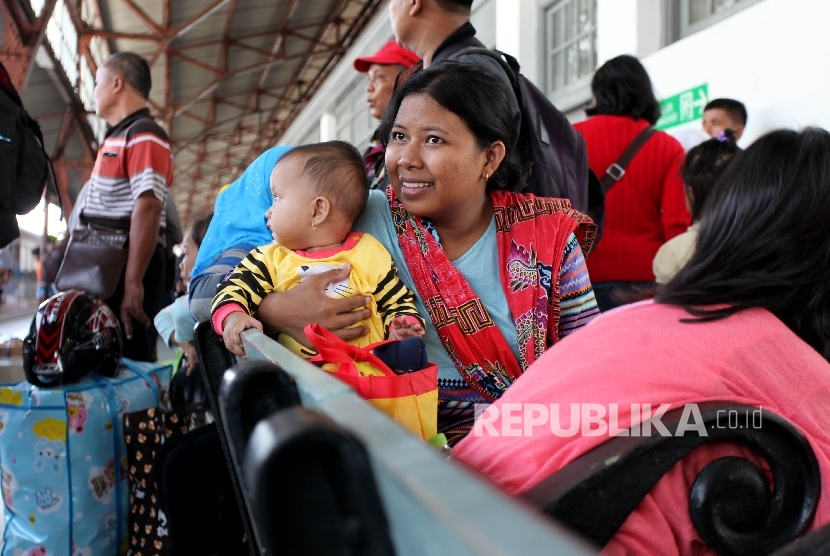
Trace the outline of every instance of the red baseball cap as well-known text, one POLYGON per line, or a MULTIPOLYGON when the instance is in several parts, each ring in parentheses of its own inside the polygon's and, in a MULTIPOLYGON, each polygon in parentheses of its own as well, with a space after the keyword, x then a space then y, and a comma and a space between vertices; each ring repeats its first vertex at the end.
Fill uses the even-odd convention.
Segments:
POLYGON ((355 69, 359 72, 365 73, 369 71, 369 67, 373 64, 386 65, 400 65, 409 68, 420 59, 418 55, 402 47, 394 41, 389 41, 372 56, 357 58, 354 62, 355 69))

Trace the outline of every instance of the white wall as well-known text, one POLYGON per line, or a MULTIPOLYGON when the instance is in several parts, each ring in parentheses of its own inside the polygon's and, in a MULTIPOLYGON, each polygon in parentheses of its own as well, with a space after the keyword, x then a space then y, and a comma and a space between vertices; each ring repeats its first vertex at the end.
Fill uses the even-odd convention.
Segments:
MULTIPOLYGON (((814 125, 830 128, 830 106, 825 100, 830 84, 830 73, 825 66, 830 57, 830 42, 827 38, 826 22, 830 20, 830 0, 763 0, 701 31, 662 49, 663 0, 598 0, 598 63, 624 53, 640 56, 650 74, 659 98, 667 97, 703 83, 708 83, 710 96, 735 98, 745 103, 749 113, 748 125, 740 144, 744 146, 767 131, 780 127, 799 127, 814 125)), ((489 28, 485 21, 478 22, 482 35, 493 36, 496 46, 517 56, 526 75, 540 82, 541 50, 539 43, 543 36, 541 9, 546 0, 479 0, 475 5, 479 20, 496 19, 489 28)), ((385 5, 283 138, 283 144, 296 144, 313 132, 316 137, 324 112, 335 112, 335 104, 345 88, 356 86, 352 62, 355 57, 371 53, 392 36, 385 5)), ((670 129, 674 131, 700 126, 700 121, 670 129)))
POLYGON ((597 61, 600 66, 606 61, 621 54, 636 54, 638 41, 637 8, 637 0, 597 0, 597 61))
MULTIPOLYGON (((782 127, 801 127, 811 125, 830 128, 830 107, 826 100, 830 84, 830 73, 826 65, 830 57, 827 23, 830 19, 830 2, 823 0, 763 0, 705 29, 643 58, 659 98, 670 96, 703 83, 708 83, 710 98, 725 97, 734 98, 746 104, 749 115, 746 131, 740 143, 744 147, 767 131, 782 127)), ((613 32, 613 19, 619 17, 632 18, 631 13, 623 14, 621 9, 636 0, 599 0, 598 22, 600 63, 621 53, 637 53, 638 45, 631 42, 631 32, 613 32)), ((700 122, 694 122, 685 127, 700 126, 700 122)))
MULTIPOLYGON (((394 38, 392 32, 387 8, 388 4, 384 3, 378 13, 304 109, 279 141, 283 145, 294 145, 306 143, 310 140, 322 140, 331 129, 332 121, 323 115, 338 113, 338 103, 343 101, 345 91, 349 91, 356 87, 365 87, 366 75, 358 74, 353 67, 354 58, 373 54, 386 41, 394 38)), ((499 34, 497 23, 497 3, 505 0, 476 0, 473 5, 472 20, 477 29, 479 39, 490 46, 510 35, 499 34)), ((519 27, 533 17, 533 10, 526 10, 523 19, 517 19, 510 32, 514 36, 522 36, 524 48, 531 65, 536 63, 530 57, 530 48, 536 48, 531 37, 530 43, 519 27)), ((508 3, 519 2, 535 5, 536 0, 506 0, 508 3)), ((356 145, 361 149, 366 145, 356 145)), ((520 62, 525 63, 520 55, 520 62)))
POLYGON ((541 81, 542 52, 543 48, 541 44, 544 31, 542 18, 538 0, 495 0, 495 20, 496 34, 495 47, 502 51, 512 55, 519 61, 524 75, 530 80, 536 83, 541 81))

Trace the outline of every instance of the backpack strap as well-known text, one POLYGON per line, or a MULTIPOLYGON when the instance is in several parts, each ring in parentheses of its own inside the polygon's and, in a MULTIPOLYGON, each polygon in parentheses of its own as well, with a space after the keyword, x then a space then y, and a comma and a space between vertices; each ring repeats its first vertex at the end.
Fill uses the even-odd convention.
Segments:
POLYGON ((608 168, 600 181, 603 189, 606 194, 624 175, 627 167, 638 152, 648 140, 657 131, 653 126, 649 126, 640 132, 628 146, 615 163, 612 163, 608 168))
MULTIPOLYGON (((520 90, 517 76, 520 70, 518 63, 512 56, 497 50, 492 50, 485 47, 469 46, 460 49, 450 53, 447 57, 442 60, 453 60, 465 55, 480 54, 491 58, 495 60, 500 64, 507 75, 515 92, 520 90)), ((520 103, 522 97, 518 97, 520 103)))

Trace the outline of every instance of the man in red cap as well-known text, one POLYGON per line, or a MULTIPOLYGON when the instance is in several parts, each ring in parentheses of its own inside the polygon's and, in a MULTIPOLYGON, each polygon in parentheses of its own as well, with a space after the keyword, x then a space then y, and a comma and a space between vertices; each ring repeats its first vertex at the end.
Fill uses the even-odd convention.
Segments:
MULTIPOLYGON (((377 119, 381 118, 389 102, 394 89, 395 81, 399 73, 412 66, 419 58, 416 54, 403 48, 394 41, 388 41, 374 55, 355 59, 354 66, 358 72, 367 73, 369 78, 366 88, 366 97, 371 115, 377 119)), ((364 155, 364 162, 367 175, 373 188, 385 187, 389 181, 385 179, 384 162, 384 149, 380 143, 376 131, 364 155)))

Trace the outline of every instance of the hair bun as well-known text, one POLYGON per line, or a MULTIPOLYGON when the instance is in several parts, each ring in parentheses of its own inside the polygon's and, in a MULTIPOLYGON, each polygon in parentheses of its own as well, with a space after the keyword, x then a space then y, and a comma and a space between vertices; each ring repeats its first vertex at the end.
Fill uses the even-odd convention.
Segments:
POLYGON ((736 142, 735 132, 731 129, 727 128, 718 133, 718 135, 714 138, 721 142, 732 142, 732 143, 736 142))

